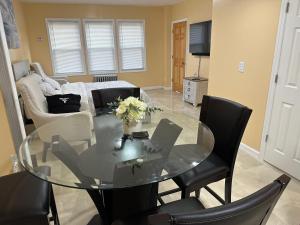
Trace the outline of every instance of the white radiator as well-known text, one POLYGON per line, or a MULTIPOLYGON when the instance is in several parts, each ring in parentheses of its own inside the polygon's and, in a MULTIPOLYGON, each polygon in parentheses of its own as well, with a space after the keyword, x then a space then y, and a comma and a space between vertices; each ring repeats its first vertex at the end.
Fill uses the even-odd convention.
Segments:
POLYGON ((113 81, 117 81, 118 79, 117 74, 102 74, 100 75, 95 75, 94 78, 94 82, 100 82, 113 81))

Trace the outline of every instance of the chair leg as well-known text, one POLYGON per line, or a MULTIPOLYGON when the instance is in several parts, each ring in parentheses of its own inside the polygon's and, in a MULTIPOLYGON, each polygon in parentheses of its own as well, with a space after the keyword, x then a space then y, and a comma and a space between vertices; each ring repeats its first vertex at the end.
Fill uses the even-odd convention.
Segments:
POLYGON ((231 199, 232 187, 232 177, 227 177, 225 180, 225 204, 231 203, 231 199))
POLYGON ((54 219, 54 224, 56 225, 60 225, 57 209, 55 199, 53 189, 51 184, 50 187, 50 207, 53 219, 54 219))
POLYGON ((189 198, 190 196, 190 192, 188 191, 186 190, 188 189, 182 189, 181 194, 181 199, 189 198))
POLYGON ((197 190, 195 192, 195 196, 198 200, 200 197, 200 193, 201 189, 197 190))
POLYGON ((49 143, 44 143, 42 157, 42 161, 45 162, 46 162, 47 157, 47 153, 49 149, 50 145, 49 143))

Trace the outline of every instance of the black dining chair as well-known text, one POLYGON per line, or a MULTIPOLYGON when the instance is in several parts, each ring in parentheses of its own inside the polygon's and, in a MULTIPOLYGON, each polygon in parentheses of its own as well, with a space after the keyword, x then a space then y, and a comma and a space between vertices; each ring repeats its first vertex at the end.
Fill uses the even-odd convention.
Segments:
POLYGON ((96 114, 101 114, 106 112, 109 110, 108 103, 110 103, 114 102, 119 98, 123 99, 123 100, 131 96, 133 97, 140 98, 140 88, 136 87, 132 87, 128 88, 109 88, 105 89, 93 90, 91 91, 95 108, 96 112, 96 114))
POLYGON ((229 204, 207 209, 203 205, 196 197, 179 200, 165 205, 146 213, 122 220, 115 221, 112 225, 185 225, 189 224, 198 225, 265 225, 267 222, 278 200, 290 181, 290 177, 283 175, 275 180, 275 181, 249 196, 229 204))
POLYGON ((45 181, 43 181, 33 176, 27 172, 21 172, 1 177, 0 180, 0 224, 7 225, 49 225, 49 220, 54 221, 54 225, 60 225, 53 192, 51 184, 45 181), (50 208, 52 217, 49 219, 50 208))
POLYGON ((181 191, 181 198, 188 198, 191 192, 196 191, 196 197, 199 198, 201 188, 205 188, 210 193, 222 204, 231 203, 232 179, 236 157, 242 137, 248 121, 252 112, 252 110, 238 103, 223 98, 208 96, 204 96, 202 102, 200 117, 200 121, 209 127, 214 135, 215 141, 214 147, 212 152, 208 158, 197 166, 183 174, 173 178, 174 182, 179 186, 179 189, 168 191, 160 194, 161 197, 174 192, 181 191), (225 179, 225 200, 207 186, 208 184, 222 180, 225 179))

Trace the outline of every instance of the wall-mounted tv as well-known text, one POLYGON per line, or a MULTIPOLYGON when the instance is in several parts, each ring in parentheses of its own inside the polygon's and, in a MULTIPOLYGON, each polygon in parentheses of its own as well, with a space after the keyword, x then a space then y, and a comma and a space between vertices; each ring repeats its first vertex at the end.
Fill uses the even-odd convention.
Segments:
POLYGON ((210 56, 211 36, 211 27, 212 21, 206 21, 204 22, 196 23, 190 25, 190 40, 189 51, 192 55, 205 56, 210 56))

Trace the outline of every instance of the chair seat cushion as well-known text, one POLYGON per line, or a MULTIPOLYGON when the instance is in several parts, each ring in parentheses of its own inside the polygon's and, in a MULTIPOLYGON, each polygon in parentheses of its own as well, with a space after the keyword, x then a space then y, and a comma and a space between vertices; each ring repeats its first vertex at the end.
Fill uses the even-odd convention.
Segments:
POLYGON ((205 209, 205 208, 201 202, 196 198, 192 198, 194 197, 190 198, 187 198, 182 200, 178 200, 161 206, 156 210, 156 213, 162 213, 175 214, 189 212, 193 212, 193 211, 205 209))
POLYGON ((5 176, 0 178, 0 219, 0 224, 4 224, 1 221, 7 221, 16 220, 19 218, 26 218, 30 217, 48 215, 49 213, 49 196, 50 188, 48 183, 37 178, 31 175, 27 172, 21 172, 5 176))
POLYGON ((5 221, 5 225, 49 225, 49 222, 47 217, 45 216, 30 216, 32 217, 21 218, 23 219, 15 220, 5 221))
POLYGON ((127 219, 115 221, 112 225, 147 225, 148 223, 148 216, 151 215, 156 214, 165 213, 173 215, 176 214, 187 213, 199 210, 205 209, 201 202, 198 199, 194 198, 189 198, 181 200, 175 201, 159 207, 155 210, 150 211, 143 214, 140 214, 136 216, 133 216, 127 219))
POLYGON ((209 157, 197 166, 194 168, 190 170, 185 173, 173 178, 174 182, 181 188, 188 188, 186 187, 192 188, 196 187, 199 188, 205 186, 210 183, 215 182, 222 179, 226 177, 227 172, 230 170, 226 163, 218 156, 216 154, 212 153, 209 157))

